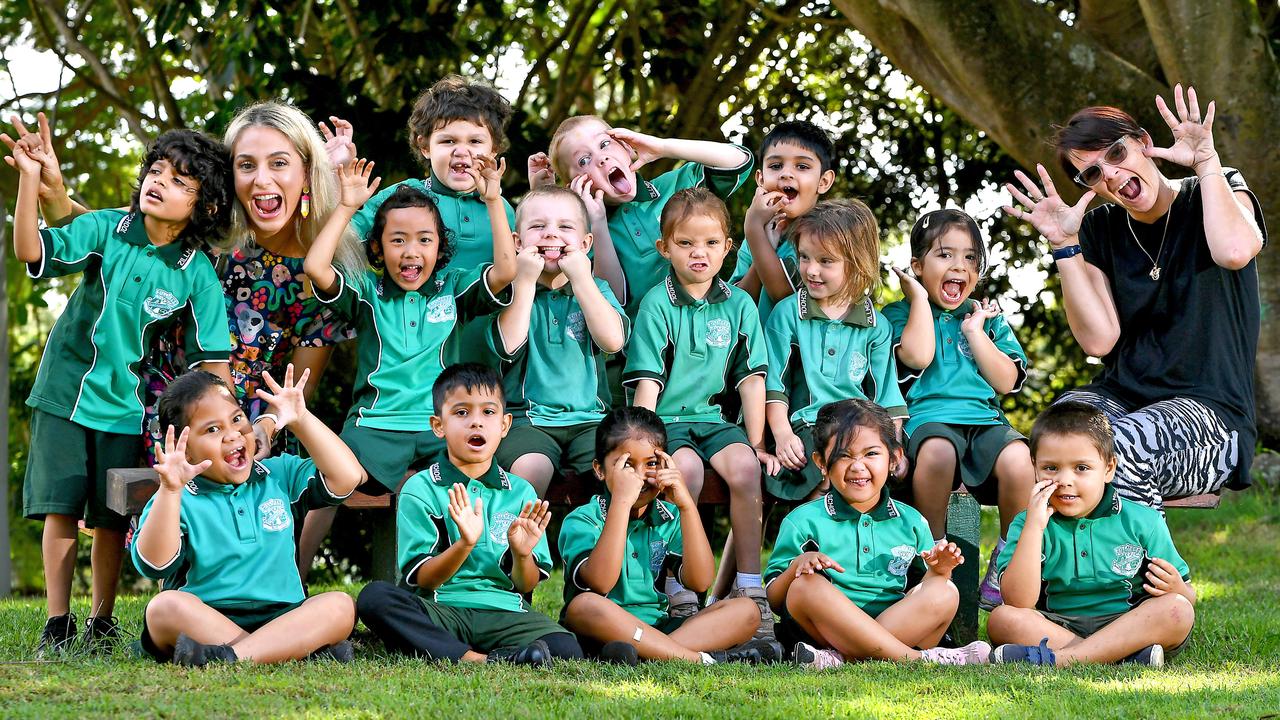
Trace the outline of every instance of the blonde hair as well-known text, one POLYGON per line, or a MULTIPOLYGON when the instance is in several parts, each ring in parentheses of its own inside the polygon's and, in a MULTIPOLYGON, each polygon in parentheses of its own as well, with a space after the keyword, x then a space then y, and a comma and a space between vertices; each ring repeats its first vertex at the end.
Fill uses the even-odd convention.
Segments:
POLYGON ((833 299, 840 301, 852 301, 865 294, 870 295, 878 288, 879 280, 880 237, 876 219, 870 208, 860 200, 827 200, 819 203, 811 210, 793 221, 785 231, 785 240, 794 243, 797 250, 801 239, 806 237, 815 240, 843 261, 848 269, 846 282, 833 299))
POLYGON ((520 232, 526 207, 530 200, 542 197, 563 199, 574 204, 576 211, 580 213, 584 232, 591 232, 591 226, 588 211, 582 198, 575 192, 565 187, 550 185, 544 185, 532 189, 522 197, 516 209, 516 231, 520 232))
POLYGON ((562 159, 560 149, 565 137, 577 127, 588 122, 595 122, 601 124, 609 131, 614 128, 597 115, 578 115, 566 119, 560 123, 553 135, 549 145, 548 154, 557 177, 562 182, 566 182, 570 179, 569 164, 562 159))
MULTIPOLYGON (((223 140, 234 158, 234 145, 240 134, 247 128, 257 126, 275 129, 284 135, 298 152, 307 172, 305 188, 309 190, 311 210, 307 218, 294 217, 299 244, 308 249, 338 203, 339 195, 335 169, 327 155, 324 142, 317 128, 301 110, 284 101, 275 100, 256 103, 241 109, 228 126, 223 140)), ((335 264, 348 271, 358 271, 367 267, 359 239, 348 227, 335 254, 335 264)), ((240 248, 256 242, 245 208, 237 201, 233 206, 231 236, 240 248)))
POLYGON ((674 234, 677 227, 691 217, 700 216, 710 217, 719 223, 731 248, 734 240, 730 237, 730 226, 729 212, 723 200, 705 187, 698 186, 682 189, 673 194, 664 206, 660 216, 660 233, 662 238, 669 241, 674 234))

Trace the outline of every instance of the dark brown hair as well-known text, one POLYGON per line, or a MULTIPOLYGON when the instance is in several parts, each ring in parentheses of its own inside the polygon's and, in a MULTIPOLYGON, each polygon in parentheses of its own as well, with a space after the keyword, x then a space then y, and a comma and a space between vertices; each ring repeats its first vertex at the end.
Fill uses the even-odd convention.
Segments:
POLYGON ((962 230, 970 236, 977 263, 977 273, 980 279, 988 269, 988 257, 987 246, 975 221, 966 213, 957 209, 942 209, 925 213, 919 217, 910 232, 910 249, 912 258, 922 261, 940 237, 953 228, 962 230))
POLYGON ((508 101, 491 86, 455 74, 444 77, 422 93, 415 102, 408 124, 408 139, 413 155, 427 167, 430 163, 423 155, 431 134, 447 123, 458 120, 473 122, 487 128, 492 138, 495 156, 505 152, 509 144, 505 132, 513 111, 508 101))
POLYGON ((1030 438, 1030 451, 1032 458, 1036 456, 1039 443, 1047 435, 1064 435, 1073 434, 1087 437, 1099 452, 1104 462, 1109 461, 1114 457, 1114 435, 1109 421, 1103 412, 1091 405, 1077 401, 1064 401, 1053 404, 1038 416, 1033 426, 1030 438))
POLYGON ((1078 110, 1064 125, 1055 127, 1057 131, 1053 141, 1059 165, 1068 177, 1074 177, 1078 172, 1071 159, 1070 152, 1074 150, 1102 150, 1126 135, 1141 139, 1146 133, 1131 115, 1120 109, 1108 106, 1094 106, 1078 110))
POLYGON ((861 399, 846 399, 824 405, 818 412, 813 432, 815 451, 824 456, 824 467, 830 469, 841 450, 851 442, 859 427, 866 427, 876 431, 890 454, 902 449, 893 420, 884 408, 873 402, 861 399))

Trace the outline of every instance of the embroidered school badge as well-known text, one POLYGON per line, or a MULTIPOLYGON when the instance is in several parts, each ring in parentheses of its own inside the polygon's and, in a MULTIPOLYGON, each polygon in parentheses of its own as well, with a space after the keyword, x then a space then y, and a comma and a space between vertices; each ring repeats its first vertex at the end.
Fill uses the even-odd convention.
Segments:
POLYGON ((656 575, 661 569, 667 553, 667 543, 662 540, 657 540, 650 543, 650 560, 649 558, 651 572, 656 575))
POLYGON ((262 529, 271 532, 277 532, 287 529, 291 523, 289 515, 286 511, 284 502, 278 498, 271 498, 260 504, 259 511, 262 521, 262 529))
POLYGON ((728 347, 731 339, 731 329, 728 321, 720 318, 716 318, 707 322, 707 327, 705 340, 709 346, 720 348, 728 347))
POLYGON ((1116 547, 1114 559, 1111 568, 1116 574, 1126 577, 1133 577, 1141 566, 1145 553, 1144 549, 1140 545, 1132 544, 1125 544, 1116 547))
POLYGON ((848 369, 848 375, 850 380, 855 383, 860 382, 865 374, 868 366, 868 359, 861 353, 855 350, 851 354, 848 369))
POLYGON ((492 541, 497 544, 504 547, 508 546, 508 529, 517 517, 513 514, 508 512, 501 512, 494 515, 491 522, 489 530, 489 534, 492 541))
POLYGON ((429 323, 441 323, 453 321, 456 317, 456 311, 453 297, 449 296, 439 296, 434 299, 428 304, 426 318, 429 323))
POLYGON ((895 547, 890 550, 893 559, 889 563, 888 570, 890 574, 901 577, 906 575, 911 563, 914 559, 916 555, 916 551, 913 546, 904 544, 895 547))
POLYGON ((574 311, 567 316, 566 321, 566 333, 568 337, 576 342, 583 342, 587 336, 585 321, 583 313, 579 311, 574 311))
POLYGON ((956 342, 959 351, 964 358, 972 360, 973 359, 973 355, 971 347, 967 339, 962 335, 956 342))
POLYGON ((153 295, 145 300, 143 306, 145 313, 156 319, 163 319, 174 313, 181 305, 177 298, 171 293, 163 289, 157 289, 153 295))

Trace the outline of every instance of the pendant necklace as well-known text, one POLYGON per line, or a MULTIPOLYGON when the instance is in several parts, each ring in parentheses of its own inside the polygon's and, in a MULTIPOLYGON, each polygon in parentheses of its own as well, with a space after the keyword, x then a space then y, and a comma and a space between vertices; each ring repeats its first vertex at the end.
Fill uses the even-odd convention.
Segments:
POLYGON ((1131 218, 1126 212, 1126 221, 1135 243, 1152 264, 1152 269, 1148 274, 1152 281, 1158 281, 1161 276, 1161 268, 1159 265, 1159 258, 1161 257, 1172 212, 1172 203, 1166 215, 1166 221, 1162 234, 1161 241, 1154 259, 1151 255, 1141 244, 1132 226, 1131 218))

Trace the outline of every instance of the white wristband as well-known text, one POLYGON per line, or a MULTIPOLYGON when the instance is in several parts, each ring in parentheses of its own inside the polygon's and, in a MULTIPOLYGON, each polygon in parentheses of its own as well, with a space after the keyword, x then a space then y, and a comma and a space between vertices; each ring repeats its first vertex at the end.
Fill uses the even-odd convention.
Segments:
POLYGON ((269 418, 273 421, 276 427, 276 431, 280 429, 280 421, 278 416, 273 413, 261 413, 253 422, 255 425, 264 419, 269 418))

